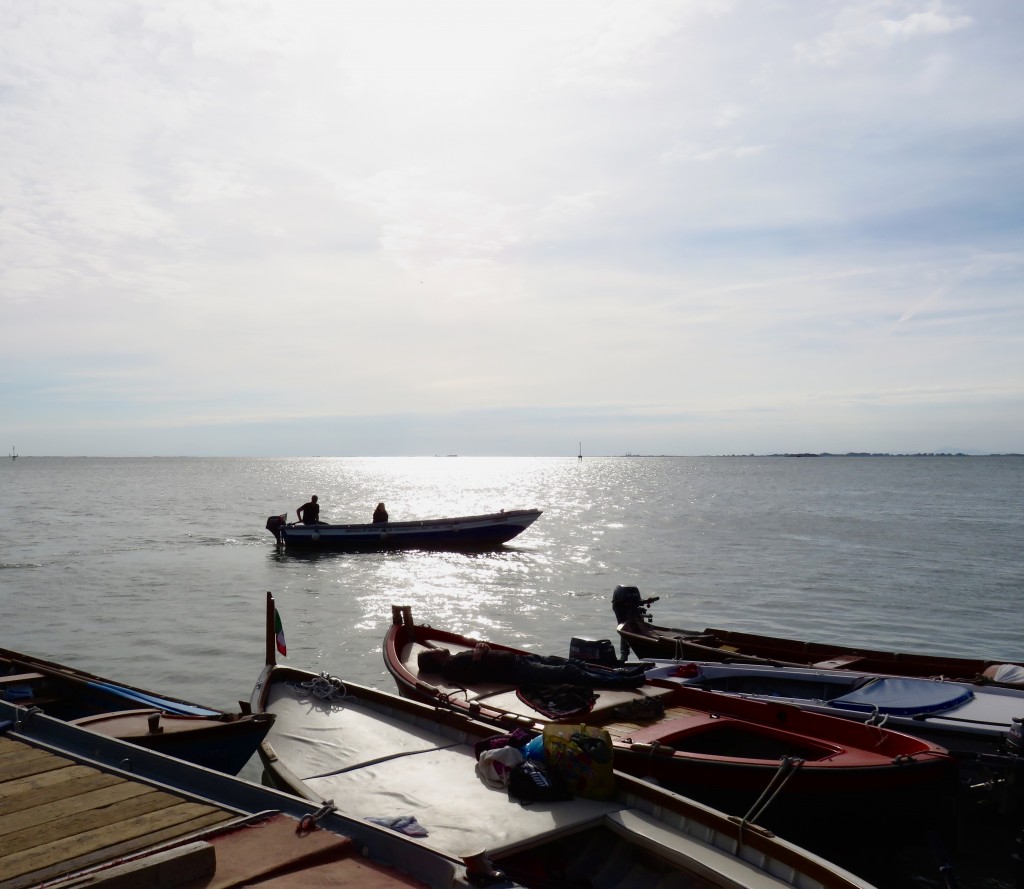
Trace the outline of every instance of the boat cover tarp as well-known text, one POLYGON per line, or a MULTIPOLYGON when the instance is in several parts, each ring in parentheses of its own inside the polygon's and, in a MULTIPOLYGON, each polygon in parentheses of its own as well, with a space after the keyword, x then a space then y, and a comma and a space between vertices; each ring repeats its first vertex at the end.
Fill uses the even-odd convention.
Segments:
POLYGON ((929 713, 940 713, 962 705, 973 697, 973 692, 967 686, 910 678, 886 677, 871 682, 858 689, 831 701, 832 706, 842 709, 905 716, 912 716, 929 713))

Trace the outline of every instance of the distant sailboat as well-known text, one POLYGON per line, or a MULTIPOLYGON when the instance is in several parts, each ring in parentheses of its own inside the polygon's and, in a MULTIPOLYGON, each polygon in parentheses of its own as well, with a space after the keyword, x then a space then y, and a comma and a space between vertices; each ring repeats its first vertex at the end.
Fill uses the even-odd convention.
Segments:
POLYGON ((11 458, 12 460, 16 460, 17 459, 17 455, 16 450, 12 444, 11 458))
POLYGON ((580 441, 579 446, 579 458, 578 456, 579 461, 582 461, 583 457, 582 456, 582 444, 580 441))

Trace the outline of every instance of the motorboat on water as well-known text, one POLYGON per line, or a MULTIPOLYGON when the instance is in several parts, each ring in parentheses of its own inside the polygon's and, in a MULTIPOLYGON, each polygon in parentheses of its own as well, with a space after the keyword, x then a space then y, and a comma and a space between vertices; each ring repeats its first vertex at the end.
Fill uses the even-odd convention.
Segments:
POLYGON ((323 550, 362 552, 403 549, 474 550, 493 548, 508 542, 522 533, 540 517, 542 509, 516 509, 481 515, 431 519, 358 524, 305 524, 287 521, 287 513, 269 517, 266 526, 277 542, 288 550, 314 551, 323 550))

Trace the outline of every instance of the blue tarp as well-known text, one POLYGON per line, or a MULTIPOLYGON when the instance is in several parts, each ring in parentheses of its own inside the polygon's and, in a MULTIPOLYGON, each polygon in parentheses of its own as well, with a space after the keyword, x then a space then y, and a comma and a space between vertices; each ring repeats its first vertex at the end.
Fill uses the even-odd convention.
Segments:
POLYGON ((962 705, 973 697, 973 691, 966 686, 923 679, 886 677, 875 680, 858 689, 831 701, 832 706, 842 709, 905 716, 932 713, 940 713, 962 705))

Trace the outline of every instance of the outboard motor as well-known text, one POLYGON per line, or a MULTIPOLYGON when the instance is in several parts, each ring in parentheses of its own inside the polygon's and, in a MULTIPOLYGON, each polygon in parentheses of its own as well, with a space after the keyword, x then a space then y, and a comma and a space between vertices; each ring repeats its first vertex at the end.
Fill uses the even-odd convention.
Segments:
POLYGON ((658 601, 659 597, 651 597, 647 599, 642 599, 638 587, 617 585, 613 591, 612 602, 613 611, 618 623, 622 623, 632 619, 640 620, 646 619, 649 623, 652 619, 646 609, 648 605, 658 601))
MULTIPOLYGON (((646 600, 642 599, 638 587, 617 585, 613 591, 612 602, 613 611, 618 624, 622 624, 632 620, 642 621, 646 618, 649 623, 653 619, 647 614, 646 606, 658 600, 659 597, 652 597, 646 600)), ((625 637, 620 634, 620 655, 622 663, 627 660, 630 652, 630 647, 625 637)))
POLYGON ((1017 756, 1024 756, 1024 734, 1022 734, 1022 728, 1024 728, 1024 717, 1013 717, 1012 724, 1006 735, 1006 744, 1010 753, 1017 756))
POLYGON ((278 543, 281 543, 281 536, 280 529, 286 524, 287 512, 285 514, 267 517, 266 529, 272 533, 278 543))
POLYGON ((613 610, 618 621, 621 622, 633 616, 634 612, 642 606, 642 601, 639 589, 634 586, 617 585, 613 591, 612 602, 613 610))

